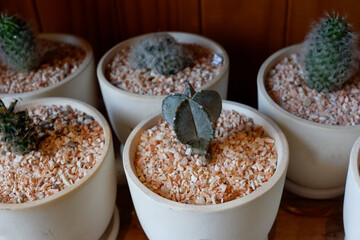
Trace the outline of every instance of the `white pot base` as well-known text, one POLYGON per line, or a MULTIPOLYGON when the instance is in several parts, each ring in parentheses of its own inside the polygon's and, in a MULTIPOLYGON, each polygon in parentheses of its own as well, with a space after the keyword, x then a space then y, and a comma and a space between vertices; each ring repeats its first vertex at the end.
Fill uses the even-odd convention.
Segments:
POLYGON ((114 212, 111 220, 107 228, 99 240, 116 240, 117 238, 118 233, 120 224, 120 220, 118 208, 115 206, 114 212))
POLYGON ((287 178, 285 182, 285 188, 289 191, 302 197, 313 199, 327 199, 334 198, 340 196, 344 193, 345 189, 345 186, 338 187, 334 188, 323 189, 311 188, 300 185, 292 181, 287 178))

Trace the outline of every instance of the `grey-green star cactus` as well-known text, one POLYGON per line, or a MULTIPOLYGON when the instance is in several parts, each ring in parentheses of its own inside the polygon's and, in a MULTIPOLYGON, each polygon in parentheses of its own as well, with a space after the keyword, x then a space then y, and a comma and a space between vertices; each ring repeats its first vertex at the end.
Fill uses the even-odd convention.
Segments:
POLYGON ((150 35, 144 39, 138 44, 131 49, 129 56, 131 66, 137 69, 145 69, 152 70, 156 73, 162 75, 171 75, 176 74, 180 71, 187 67, 191 66, 193 62, 192 56, 189 51, 188 51, 170 35, 166 33, 156 33, 150 35))
POLYGON ((315 25, 306 38, 304 45, 304 58, 303 62, 304 74, 304 79, 308 86, 319 91, 328 92, 338 88, 351 77, 356 73, 358 63, 357 62, 357 54, 358 54, 355 35, 348 30, 349 24, 344 21, 344 17, 339 18, 335 13, 333 16, 327 15, 327 18, 321 19, 319 23, 315 25))
POLYGON ((40 55, 37 48, 34 34, 28 24, 20 18, 16 16, 8 16, 8 13, 3 13, 0 18, 0 40, 1 58, 4 64, 5 64, 10 68, 16 71, 21 72, 25 72, 33 69, 39 66, 40 62, 40 55))
MULTIPOLYGON (((174 129, 177 139, 182 143, 190 146, 194 153, 205 155, 208 155, 209 142, 214 138, 214 126, 222 110, 222 103, 220 95, 216 91, 210 90, 204 90, 197 92, 193 89, 191 85, 187 84, 186 88, 182 94, 178 93, 174 93, 167 96, 162 103, 162 115, 166 122, 174 129)), ((208 161, 209 161, 209 158, 204 158, 208 161)))
POLYGON ((0 128, 1 140, 8 146, 10 150, 16 153, 26 153, 36 148, 38 141, 38 135, 34 124, 32 120, 29 116, 27 111, 25 110, 15 112, 14 111, 17 100, 10 104, 8 109, 0 98, 0 128))

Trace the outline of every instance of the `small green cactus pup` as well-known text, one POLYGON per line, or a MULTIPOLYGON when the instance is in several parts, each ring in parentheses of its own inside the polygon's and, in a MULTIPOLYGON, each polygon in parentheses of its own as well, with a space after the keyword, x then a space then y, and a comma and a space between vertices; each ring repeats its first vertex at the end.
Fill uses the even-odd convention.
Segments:
POLYGON ((304 71, 304 79, 309 87, 318 91, 328 92, 337 89, 346 81, 356 73, 357 69, 357 55, 356 36, 348 30, 349 24, 344 21, 344 17, 339 18, 335 13, 332 17, 328 14, 326 18, 321 19, 319 23, 315 25, 306 38, 304 45, 304 58, 302 63, 304 71))
POLYGON ((182 94, 178 93, 174 93, 167 96, 162 103, 162 115, 166 122, 173 128, 177 138, 181 143, 188 144, 195 154, 201 154, 206 156, 204 164, 208 163, 210 158, 208 153, 209 143, 214 137, 214 125, 220 115, 222 108, 222 103, 220 95, 216 91, 210 90, 204 90, 197 92, 193 89, 191 85, 187 84, 186 88, 182 94))
POLYGON ((193 65, 193 61, 191 53, 179 43, 170 35, 166 33, 156 33, 150 35, 146 38, 141 41, 135 46, 131 50, 129 54, 130 65, 136 69, 142 69, 153 70, 157 74, 164 75, 166 76, 176 74, 187 67, 193 65))
POLYGON ((29 116, 27 110, 18 111, 16 112, 14 111, 17 100, 10 104, 9 108, 6 107, 2 100, 0 100, 0 133, 1 139, 12 152, 17 153, 25 153, 29 152, 37 147, 38 139, 38 135, 34 125, 33 120, 29 116))
POLYGON ((40 62, 40 55, 36 45, 35 37, 29 25, 24 21, 20 18, 16 16, 10 16, 9 17, 7 13, 3 13, 0 18, 0 39, 1 59, 5 65, 6 65, 14 71, 23 72, 29 71, 39 66, 40 62))

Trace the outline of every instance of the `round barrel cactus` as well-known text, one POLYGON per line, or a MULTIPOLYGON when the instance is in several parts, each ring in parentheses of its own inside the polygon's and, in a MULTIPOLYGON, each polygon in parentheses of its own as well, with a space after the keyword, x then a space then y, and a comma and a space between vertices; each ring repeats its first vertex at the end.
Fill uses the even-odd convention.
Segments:
POLYGON ((154 33, 156 34, 151 34, 131 49, 129 56, 131 66, 137 69, 145 69, 152 70, 156 73, 162 75, 167 75, 165 76, 176 74, 185 68, 191 66, 193 63, 193 61, 191 53, 173 38, 170 34, 166 33, 154 33))
POLYGON ((3 13, 0 18, 0 38, 1 60, 10 68, 14 70, 19 72, 23 72, 31 70, 39 65, 40 61, 40 57, 37 48, 34 34, 28 24, 20 18, 16 16, 10 16, 9 17, 7 13, 3 13))
POLYGON ((315 89, 320 92, 327 92, 338 89, 342 84, 355 74, 357 67, 357 54, 356 38, 354 34, 350 32, 348 23, 344 22, 344 17, 339 18, 335 13, 333 16, 327 15, 327 18, 321 19, 319 23, 314 26, 307 36, 304 45, 304 57, 303 61, 304 75, 304 79, 309 87, 315 89))

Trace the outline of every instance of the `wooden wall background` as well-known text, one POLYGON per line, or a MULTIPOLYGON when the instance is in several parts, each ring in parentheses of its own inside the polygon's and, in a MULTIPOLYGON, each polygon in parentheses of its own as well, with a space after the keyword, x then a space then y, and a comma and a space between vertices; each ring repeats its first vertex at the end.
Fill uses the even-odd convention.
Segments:
POLYGON ((352 23, 355 32, 360 32, 360 1, 355 0, 215 0, 0 0, 0 12, 7 10, 11 14, 17 14, 28 20, 40 32, 60 32, 76 34, 88 40, 93 46, 97 61, 109 49, 122 40, 145 33, 160 31, 183 31, 201 34, 218 42, 226 49, 230 57, 230 74, 229 99, 256 107, 257 102, 256 91, 256 78, 257 72, 263 61, 271 54, 282 47, 301 42, 309 28, 310 24, 323 16, 325 12, 337 12, 348 17, 348 21, 352 23))

